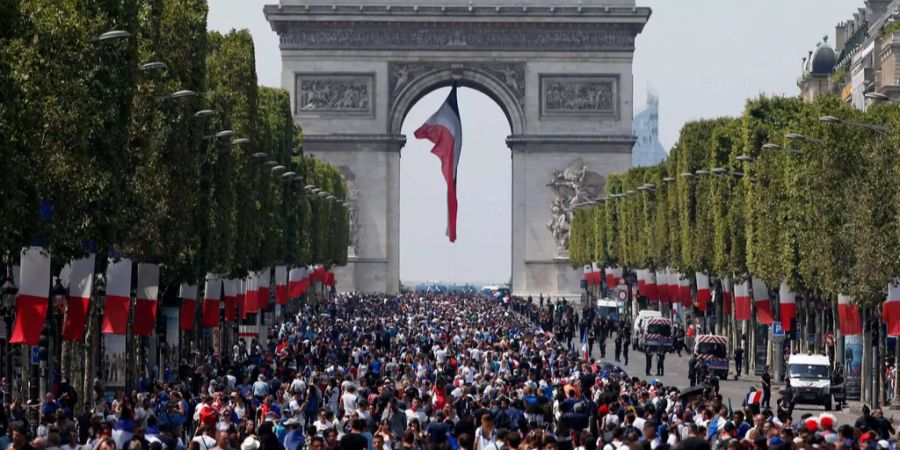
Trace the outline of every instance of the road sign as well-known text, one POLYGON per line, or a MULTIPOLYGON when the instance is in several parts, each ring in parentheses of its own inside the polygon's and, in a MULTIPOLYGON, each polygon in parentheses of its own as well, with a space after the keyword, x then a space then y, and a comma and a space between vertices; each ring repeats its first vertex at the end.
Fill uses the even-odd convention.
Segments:
POLYGON ((34 365, 38 365, 40 360, 39 347, 37 346, 32 346, 31 351, 31 364, 34 365))
POLYGON ((770 331, 770 338, 774 341, 783 341, 786 337, 785 332, 780 322, 776 322, 771 325, 770 331))
POLYGON ((618 289, 616 294, 618 299, 619 300, 624 302, 627 298, 627 291, 624 289, 618 289))

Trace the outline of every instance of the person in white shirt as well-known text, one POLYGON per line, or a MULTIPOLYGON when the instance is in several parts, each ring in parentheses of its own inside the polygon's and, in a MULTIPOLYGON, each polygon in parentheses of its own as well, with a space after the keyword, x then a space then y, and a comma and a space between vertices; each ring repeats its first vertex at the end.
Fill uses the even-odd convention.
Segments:
POLYGON ((474 440, 474 450, 497 450, 497 433, 494 427, 493 419, 490 414, 484 414, 481 418, 481 426, 476 429, 476 436, 474 440))
POLYGON ((419 423, 423 428, 427 423, 427 417, 421 409, 421 405, 419 399, 413 399, 410 408, 404 411, 407 419, 407 427, 415 419, 417 419, 419 423))
POLYGON ((198 442, 200 445, 200 450, 211 450, 216 447, 216 440, 212 437, 213 431, 211 427, 203 425, 205 426, 201 426, 201 433, 195 436, 192 440, 192 442, 198 442))
POLYGON ((358 397, 356 394, 356 387, 353 385, 351 385, 341 398, 342 407, 344 412, 344 417, 348 417, 357 410, 358 406, 358 397))

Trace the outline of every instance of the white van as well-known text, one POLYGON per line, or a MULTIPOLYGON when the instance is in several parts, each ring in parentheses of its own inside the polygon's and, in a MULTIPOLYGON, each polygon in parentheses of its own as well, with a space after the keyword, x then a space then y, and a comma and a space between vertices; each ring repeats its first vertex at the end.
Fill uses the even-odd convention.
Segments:
POLYGON ((788 376, 795 393, 794 398, 796 404, 804 404, 823 405, 828 412, 832 409, 833 402, 830 378, 831 366, 828 357, 823 355, 802 355, 796 354, 790 356, 788 360, 788 376))
POLYGON ((646 321, 652 318, 661 318, 662 316, 661 312, 654 310, 640 310, 634 320, 632 336, 632 345, 633 349, 637 350, 639 345, 640 337, 646 321))

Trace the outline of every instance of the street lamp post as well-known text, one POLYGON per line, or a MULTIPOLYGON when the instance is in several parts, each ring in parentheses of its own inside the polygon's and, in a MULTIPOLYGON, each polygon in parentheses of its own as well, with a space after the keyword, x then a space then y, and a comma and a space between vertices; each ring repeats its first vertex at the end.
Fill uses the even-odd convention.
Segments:
POLYGON ((9 343, 13 324, 13 312, 15 296, 18 290, 13 281, 13 277, 8 265, 7 268, 8 272, 0 289, 0 296, 2 296, 2 305, 0 305, 0 316, 4 322, 5 328, 4 334, 0 336, 3 340, 3 344, 0 348, 3 356, 0 360, 4 362, 5 371, 0 372, 6 379, 8 385, 5 388, 5 392, 12 393, 12 382, 14 373, 13 366, 13 346, 9 343))

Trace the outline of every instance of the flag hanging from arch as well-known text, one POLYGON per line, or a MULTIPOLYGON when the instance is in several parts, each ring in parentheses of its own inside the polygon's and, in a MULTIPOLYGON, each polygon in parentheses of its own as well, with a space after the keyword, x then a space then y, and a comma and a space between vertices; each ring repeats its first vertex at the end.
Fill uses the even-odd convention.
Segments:
POLYGON ((458 206, 456 193, 457 171, 462 145, 462 128, 457 99, 457 88, 455 83, 449 95, 444 103, 414 134, 417 139, 426 139, 435 144, 431 152, 439 158, 441 163, 441 171, 447 186, 447 232, 450 242, 456 242, 456 223, 458 206))

